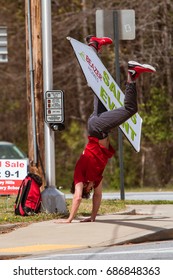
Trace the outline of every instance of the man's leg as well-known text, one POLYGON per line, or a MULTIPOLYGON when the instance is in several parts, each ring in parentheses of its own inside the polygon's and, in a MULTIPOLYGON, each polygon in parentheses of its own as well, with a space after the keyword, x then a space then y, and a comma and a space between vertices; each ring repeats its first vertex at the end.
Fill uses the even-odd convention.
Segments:
POLYGON ((110 111, 104 111, 98 115, 92 115, 88 122, 88 131, 91 136, 93 136, 97 137, 101 140, 101 135, 100 137, 101 132, 108 133, 112 129, 120 125, 128 119, 137 112, 137 101, 136 84, 134 83, 128 83, 126 86, 126 91, 125 95, 124 106, 121 107, 110 111))
POLYGON ((107 111, 106 107, 105 107, 98 97, 94 94, 94 108, 93 112, 91 116, 98 116, 102 113, 107 111))
POLYGON ((135 83, 136 79, 141 73, 146 72, 156 72, 155 68, 149 65, 145 64, 143 65, 133 61, 130 61, 128 65, 128 78, 127 82, 125 95, 124 106, 113 110, 111 111, 106 111, 102 113, 99 115, 92 115, 88 122, 88 131, 90 135, 91 136, 98 137, 96 138, 102 139, 107 136, 110 130, 120 125, 130 118, 131 117, 137 112, 137 100, 136 85, 135 83))

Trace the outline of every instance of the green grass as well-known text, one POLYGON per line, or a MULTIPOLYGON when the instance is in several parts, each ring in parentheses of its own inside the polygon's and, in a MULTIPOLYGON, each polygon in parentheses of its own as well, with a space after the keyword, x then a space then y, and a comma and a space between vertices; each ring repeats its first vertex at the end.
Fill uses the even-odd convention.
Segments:
POLYGON ((16 196, 12 196, 6 197, 8 196, 4 196, 0 197, 0 224, 11 223, 19 223, 23 222, 24 223, 42 221, 53 219, 60 217, 60 215, 56 214, 41 213, 30 216, 26 216, 24 217, 19 215, 15 215, 14 211, 15 197, 16 196))
POLYGON ((173 204, 173 200, 152 200, 148 201, 144 200, 126 200, 125 203, 127 205, 156 205, 169 204, 173 204))
MULTIPOLYGON (((41 212, 41 213, 30 216, 23 217, 14 214, 14 210, 15 196, 1 196, 0 199, 0 224, 19 223, 30 223, 55 219, 65 217, 59 214, 53 213, 50 214, 41 212)), ((116 213, 120 211, 122 211, 126 209, 126 205, 132 205, 153 204, 173 204, 173 201, 151 201, 137 200, 139 201, 133 200, 124 200, 126 201, 118 200, 102 200, 101 206, 100 207, 99 214, 103 215, 105 214, 116 213)), ((78 213, 78 216, 89 216, 91 212, 92 204, 92 200, 90 199, 88 200, 82 200, 78 213)), ((66 202, 68 211, 70 211, 72 200, 67 198, 66 202)))
MULTIPOLYGON (((65 216, 63 215, 62 215, 54 213, 50 213, 50 214, 42 212, 41 213, 30 216, 22 216, 16 215, 14 214, 14 210, 15 196, 1 196, 0 199, 0 224, 11 223, 28 223, 48 220, 61 218, 65 216)), ((125 204, 123 201, 119 201, 103 200, 100 209, 99 214, 114 213, 122 210, 125 209, 125 204)), ((82 200, 78 213, 78 216, 86 216, 90 215, 92 206, 92 200, 90 199, 88 200, 82 200)), ((70 211, 71 206, 72 202, 72 199, 67 199, 66 202, 68 211, 70 211)))

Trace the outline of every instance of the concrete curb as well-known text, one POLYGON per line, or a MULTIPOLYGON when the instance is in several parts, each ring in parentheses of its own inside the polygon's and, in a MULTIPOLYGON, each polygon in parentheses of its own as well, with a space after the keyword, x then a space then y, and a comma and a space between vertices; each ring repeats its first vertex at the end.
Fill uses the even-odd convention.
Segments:
POLYGON ((131 244, 135 244, 147 242, 152 242, 161 241, 172 240, 173 238, 173 228, 169 228, 171 229, 164 229, 154 233, 144 235, 144 236, 133 238, 135 239, 130 239, 123 242, 116 243, 116 245, 123 245, 131 243, 131 244))

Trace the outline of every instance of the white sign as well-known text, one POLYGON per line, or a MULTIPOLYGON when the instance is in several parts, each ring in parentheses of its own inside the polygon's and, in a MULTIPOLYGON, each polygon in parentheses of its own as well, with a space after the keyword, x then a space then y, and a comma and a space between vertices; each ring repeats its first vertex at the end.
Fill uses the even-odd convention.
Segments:
POLYGON ((25 177, 27 174, 27 160, 11 160, 3 159, 5 160, 0 160, 0 194, 15 194, 17 193, 22 181, 25 177))
POLYGON ((116 23, 115 21, 115 17, 118 16, 119 37, 120 40, 131 40, 135 39, 135 10, 129 9, 131 10, 96 10, 96 35, 99 37, 105 37, 115 38, 115 35, 114 26, 116 23))
MULTIPOLYGON (((95 52, 92 48, 70 37, 67 38, 71 43, 76 55, 82 69, 86 78, 88 84, 101 101, 108 111, 121 107, 124 103, 124 99, 125 95, 124 94, 116 83, 95 52)), ((142 120, 138 113, 134 115, 124 123, 120 127, 122 131, 137 152, 141 151, 140 150, 141 131, 142 125, 142 120)))
POLYGON ((64 121, 64 107, 63 96, 63 92, 60 90, 54 90, 50 91, 47 91, 45 95, 46 100, 45 103, 45 108, 46 122, 51 123, 63 123, 64 121))

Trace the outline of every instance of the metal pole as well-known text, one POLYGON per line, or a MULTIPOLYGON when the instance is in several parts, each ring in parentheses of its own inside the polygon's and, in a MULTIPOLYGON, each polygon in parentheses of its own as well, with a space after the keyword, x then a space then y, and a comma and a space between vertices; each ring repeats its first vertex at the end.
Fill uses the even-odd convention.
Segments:
MULTIPOLYGON (((43 87, 44 93, 49 90, 52 90, 53 86, 53 80, 52 59, 52 39, 51 18, 51 1, 49 0, 43 0, 41 1, 42 9, 42 32, 43 54, 43 87)), ((46 178, 47 186, 55 186, 55 139, 54 132, 46 122, 45 123, 45 160, 46 174, 46 178)))
POLYGON ((38 160, 37 157, 37 145, 36 128, 36 124, 35 107, 35 103, 34 86, 34 76, 33 61, 33 57, 32 40, 32 36, 31 19, 31 5, 30 0, 28 0, 28 32, 29 54, 29 64, 30 78, 31 96, 32 116, 32 122, 33 138, 34 160, 34 164, 37 164, 38 160))
MULTIPOLYGON (((120 74, 119 57, 119 28, 118 17, 118 13, 117 11, 113 11, 114 32, 115 46, 115 57, 116 75, 116 81, 119 86, 120 86, 120 74)), ((123 200, 125 199, 124 188, 124 177, 123 154, 123 142, 122 133, 119 127, 118 130, 118 137, 119 153, 120 171, 120 192, 121 200, 123 200)))

